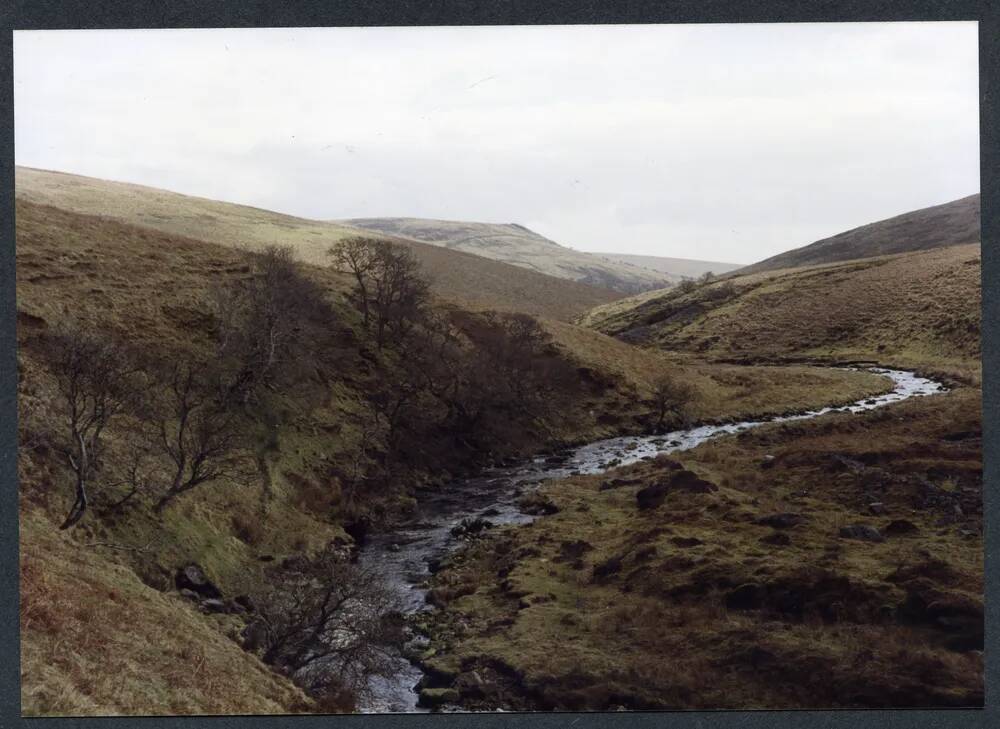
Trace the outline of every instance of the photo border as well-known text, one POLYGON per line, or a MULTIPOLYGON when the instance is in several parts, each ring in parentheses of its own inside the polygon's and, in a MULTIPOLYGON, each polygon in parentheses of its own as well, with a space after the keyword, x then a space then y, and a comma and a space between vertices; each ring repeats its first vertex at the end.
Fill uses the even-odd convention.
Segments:
POLYGON ((0 662, 0 729, 8 727, 179 727, 209 726, 228 729, 284 726, 437 729, 459 726, 490 728, 510 726, 633 729, 656 727, 740 728, 777 727, 869 727, 873 729, 1000 726, 1000 713, 996 705, 1000 651, 995 640, 1000 611, 1000 575, 996 561, 1000 502, 987 486, 1000 486, 1000 387, 996 375, 1000 367, 1000 285, 982 287, 982 320, 986 680, 984 709, 880 710, 694 711, 605 713, 540 712, 536 713, 304 716, 21 718, 20 711, 18 608, 18 506, 16 446, 16 339, 14 195, 13 30, 348 26, 390 26, 669 23, 797 22, 978 20, 980 48, 980 129, 983 281, 1000 282, 1000 251, 996 246, 999 223, 988 212, 1000 209, 998 81, 1000 74, 1000 8, 973 1, 766 1, 710 0, 667 3, 553 0, 538 2, 342 0, 289 0, 266 3, 260 0, 121 0, 117 2, 70 0, 10 0, 0 12, 4 32, 0 41, 0 105, 4 122, 0 131, 3 183, 0 187, 0 395, 0 645, 6 659, 0 662))

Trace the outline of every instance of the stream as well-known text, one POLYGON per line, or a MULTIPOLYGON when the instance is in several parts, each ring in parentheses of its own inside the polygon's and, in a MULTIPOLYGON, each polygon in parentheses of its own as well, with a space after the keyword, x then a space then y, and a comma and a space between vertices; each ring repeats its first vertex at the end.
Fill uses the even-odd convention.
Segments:
MULTIPOLYGON (((429 563, 461 547, 464 542, 450 531, 464 519, 482 517, 496 525, 528 523, 535 518, 520 511, 517 505, 519 499, 544 481, 580 474, 594 474, 664 454, 691 449, 712 438, 737 433, 770 423, 809 419, 833 412, 863 412, 917 396, 927 396, 943 392, 947 389, 940 383, 906 371, 882 368, 865 368, 869 371, 890 377, 895 385, 891 392, 845 405, 756 420, 714 425, 704 425, 657 435, 616 437, 565 450, 554 456, 540 456, 515 466, 491 468, 474 477, 460 480, 423 496, 412 519, 401 527, 390 532, 372 535, 360 551, 359 562, 363 567, 377 570, 399 595, 403 611, 408 614, 433 609, 426 604, 426 584, 431 575, 429 563)), ((423 671, 399 654, 397 673, 390 679, 374 678, 370 685, 372 695, 358 708, 365 713, 386 712, 418 712, 416 685, 423 676, 423 671)))

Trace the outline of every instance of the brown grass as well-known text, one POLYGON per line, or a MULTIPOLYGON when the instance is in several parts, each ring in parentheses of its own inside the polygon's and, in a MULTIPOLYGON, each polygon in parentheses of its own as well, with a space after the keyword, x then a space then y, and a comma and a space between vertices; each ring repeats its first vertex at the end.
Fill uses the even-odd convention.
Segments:
POLYGON ((311 702, 289 682, 275 674, 225 634, 236 626, 214 625, 179 597, 163 594, 143 584, 130 570, 101 556, 100 548, 84 549, 67 536, 54 532, 50 523, 30 514, 22 516, 21 597, 21 662, 22 712, 27 715, 130 715, 268 713, 311 710, 311 702))
POLYGON ((463 685, 463 676, 476 667, 501 665, 515 678, 503 694, 465 697, 470 707, 589 709, 635 708, 794 708, 981 705, 983 698, 983 653, 951 645, 957 634, 906 612, 914 594, 978 614, 982 626, 981 449, 976 389, 968 388, 941 397, 915 400, 868 414, 773 426, 709 443, 679 456, 683 465, 721 486, 715 493, 671 492, 662 507, 641 513, 636 507, 636 490, 665 476, 660 463, 636 464, 603 477, 577 477, 550 483, 543 491, 561 510, 524 528, 504 531, 468 551, 435 578, 435 584, 466 585, 430 623, 438 654, 430 661, 444 684, 463 685), (915 523, 918 535, 891 537, 879 544, 839 538, 839 527, 859 522, 882 527, 895 518, 915 523), (952 503, 924 504, 927 483, 957 485, 963 514, 955 521, 952 503), (727 595, 746 583, 763 586, 763 602, 756 610, 728 607, 727 595), (781 530, 757 523, 760 517, 786 512, 801 515, 802 524, 781 530), (640 479, 639 485, 602 490, 599 485, 617 475, 640 479), (589 547, 578 560, 566 558, 565 545, 583 539, 589 547), (788 534, 791 543, 782 547, 760 541, 777 532, 788 534), (781 594, 800 594, 801 612, 791 611, 781 594), (856 470, 839 468, 833 455, 864 464, 856 470), (868 508, 873 491, 886 512, 875 517, 868 508))
POLYGON ((837 359, 865 359, 908 366, 931 366, 964 361, 969 371, 978 370, 980 301, 980 246, 966 245, 852 262, 737 276, 681 296, 670 293, 614 303, 588 314, 584 322, 596 329, 659 348, 695 352, 708 357, 754 360, 794 357, 837 359), (731 285, 736 295, 714 299, 712 290, 731 285))
MULTIPOLYGON (((17 166, 15 186, 18 200, 30 205, 42 205, 139 228, 154 238, 197 240, 223 246, 258 248, 278 242, 294 247, 301 260, 319 266, 329 266, 328 248, 331 244, 351 235, 376 236, 380 234, 332 222, 308 220, 245 206, 182 195, 157 189, 17 166)), ((432 281, 432 290, 442 298, 472 308, 494 308, 570 320, 589 309, 620 298, 622 294, 463 252, 405 239, 395 240, 411 248, 432 281)))

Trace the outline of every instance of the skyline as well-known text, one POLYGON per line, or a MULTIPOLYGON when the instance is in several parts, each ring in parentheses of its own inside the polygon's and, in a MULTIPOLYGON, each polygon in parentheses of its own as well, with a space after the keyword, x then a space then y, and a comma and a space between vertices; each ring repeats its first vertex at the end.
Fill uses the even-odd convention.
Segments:
POLYGON ((746 264, 876 220, 978 193, 978 65, 975 23, 855 23, 786 25, 486 27, 140 31, 15 31, 15 163, 134 183, 311 218, 420 217, 520 224, 575 250, 671 256, 746 264))

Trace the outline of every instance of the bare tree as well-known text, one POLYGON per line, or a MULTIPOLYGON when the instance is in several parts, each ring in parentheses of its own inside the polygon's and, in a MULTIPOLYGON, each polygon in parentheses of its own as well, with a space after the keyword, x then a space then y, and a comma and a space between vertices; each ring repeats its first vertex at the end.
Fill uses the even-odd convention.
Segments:
POLYGON ((201 374, 202 368, 196 364, 189 362, 171 365, 167 370, 157 400, 151 404, 146 415, 151 445, 170 462, 170 484, 155 506, 160 511, 174 498, 205 483, 227 478, 233 474, 236 464, 237 431, 235 414, 220 403, 210 384, 212 376, 201 374))
POLYGON ((372 676, 391 676, 397 670, 398 646, 402 639, 399 599, 377 572, 359 568, 329 548, 312 560, 301 558, 294 565, 285 565, 277 574, 271 590, 257 599, 259 618, 264 628, 263 660, 284 670, 312 693, 321 693, 332 677, 356 694, 363 693, 372 676))
POLYGON ((368 327, 370 323, 369 292, 369 282, 377 263, 378 239, 356 236, 342 240, 329 248, 328 253, 333 259, 335 268, 352 276, 355 282, 354 297, 356 306, 362 314, 364 326, 368 327))
POLYGON ((217 292, 212 303, 216 320, 216 342, 218 358, 231 371, 220 381, 226 398, 245 401, 261 387, 272 387, 283 371, 290 375, 304 371, 313 364, 314 344, 306 332, 306 325, 312 323, 329 324, 332 312, 322 287, 307 276, 295 258, 294 250, 289 246, 272 245, 248 254, 253 265, 253 275, 241 285, 227 287, 217 292))
POLYGON ((130 382, 136 372, 125 349, 114 341, 75 328, 46 338, 43 346, 57 383, 66 438, 59 447, 75 477, 74 502, 60 529, 66 529, 78 523, 87 511, 89 501, 88 485, 99 463, 103 435, 110 422, 134 403, 134 383, 130 382))
POLYGON ((408 247, 385 240, 360 237, 353 237, 335 244, 329 251, 336 268, 351 275, 355 282, 353 296, 357 307, 361 313, 365 327, 370 331, 379 349, 383 348, 389 335, 398 341, 408 335, 421 319, 429 296, 429 284, 421 274, 419 262, 408 247))
POLYGON ((452 368, 453 381, 445 396, 453 420, 451 429, 471 443, 482 430, 489 429, 489 420, 497 424, 524 422, 544 418, 556 407, 557 393, 575 383, 575 374, 569 362, 557 352, 550 336, 533 317, 523 314, 490 312, 471 319, 463 328, 468 341, 463 357, 452 368))
POLYGON ((662 429, 669 414, 673 414, 677 419, 684 419, 687 405, 693 395, 693 390, 690 385, 679 381, 669 374, 663 374, 655 381, 653 387, 652 401, 657 419, 656 429, 662 429))

